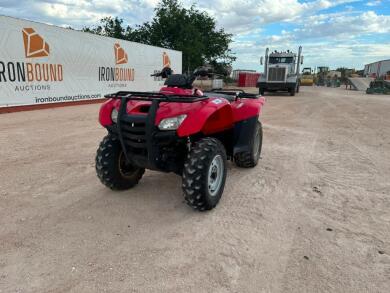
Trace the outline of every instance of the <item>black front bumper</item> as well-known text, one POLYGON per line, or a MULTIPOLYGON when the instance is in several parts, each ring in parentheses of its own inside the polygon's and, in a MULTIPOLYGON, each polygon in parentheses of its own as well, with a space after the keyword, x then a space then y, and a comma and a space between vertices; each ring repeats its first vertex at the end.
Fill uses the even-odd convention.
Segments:
POLYGON ((176 131, 160 131, 154 124, 154 118, 151 122, 149 115, 127 115, 118 115, 118 123, 108 126, 107 129, 111 134, 117 136, 121 143, 122 148, 128 161, 135 166, 147 169, 170 172, 180 173, 182 167, 179 163, 183 159, 186 146, 186 140, 177 136, 176 131))
POLYGON ((120 107, 118 113, 117 123, 107 127, 108 131, 112 134, 117 136, 120 142, 127 161, 135 166, 148 169, 169 172, 173 172, 181 174, 187 150, 187 139, 178 137, 175 131, 161 131, 155 124, 157 111, 161 102, 192 103, 208 99, 208 96, 182 95, 166 95, 162 93, 150 92, 134 92, 120 91, 118 93, 104 96, 107 98, 121 100, 120 107), (151 102, 149 109, 147 113, 127 114, 127 104, 129 100, 138 101, 147 101, 151 102))

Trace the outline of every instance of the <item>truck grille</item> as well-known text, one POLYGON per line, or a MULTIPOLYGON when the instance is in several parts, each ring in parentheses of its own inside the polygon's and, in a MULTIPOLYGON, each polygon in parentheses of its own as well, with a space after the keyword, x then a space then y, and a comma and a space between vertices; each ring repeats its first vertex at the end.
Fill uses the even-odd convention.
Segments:
POLYGON ((268 75, 267 77, 268 81, 275 82, 285 82, 286 67, 272 67, 268 69, 268 75))

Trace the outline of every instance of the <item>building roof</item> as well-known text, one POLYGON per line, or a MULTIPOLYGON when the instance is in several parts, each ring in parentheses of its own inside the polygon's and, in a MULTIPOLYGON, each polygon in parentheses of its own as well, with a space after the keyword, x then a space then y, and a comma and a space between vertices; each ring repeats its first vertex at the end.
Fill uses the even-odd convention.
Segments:
POLYGON ((390 61, 390 59, 383 59, 385 60, 381 60, 366 64, 365 63, 366 66, 374 64, 381 62, 390 61))

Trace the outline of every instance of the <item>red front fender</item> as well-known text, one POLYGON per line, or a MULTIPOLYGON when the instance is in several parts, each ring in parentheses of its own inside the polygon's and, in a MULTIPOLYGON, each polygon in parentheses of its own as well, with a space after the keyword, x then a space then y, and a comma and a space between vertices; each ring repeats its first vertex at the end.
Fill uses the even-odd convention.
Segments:
POLYGON ((228 129, 233 127, 233 112, 230 103, 224 99, 212 99, 205 105, 197 111, 190 113, 187 117, 183 122, 177 131, 178 137, 182 137, 189 136, 201 132, 206 135, 214 133, 228 129))

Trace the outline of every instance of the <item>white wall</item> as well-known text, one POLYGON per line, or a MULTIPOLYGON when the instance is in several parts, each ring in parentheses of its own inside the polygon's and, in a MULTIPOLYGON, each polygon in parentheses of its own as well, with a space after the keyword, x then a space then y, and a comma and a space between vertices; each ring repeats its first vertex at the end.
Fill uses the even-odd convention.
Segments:
MULTIPOLYGON (((123 90, 150 91, 159 89, 163 83, 160 79, 149 77, 151 73, 162 69, 164 51, 169 56, 171 67, 175 73, 181 73, 182 63, 182 52, 171 50, 80 32, 49 25, 2 16, 0 17, 0 107, 56 102, 63 102, 98 98, 102 98, 105 94, 123 90), (103 66, 104 71, 123 72, 127 73, 125 80, 103 80, 100 73, 103 66), (49 46, 49 56, 34 57, 33 52, 39 51, 36 44, 40 45, 39 37, 40 35, 49 46), (127 54, 127 62, 120 64, 116 64, 115 51, 114 46, 117 42, 127 54), (34 30, 39 36, 33 36, 30 42, 30 48, 26 55, 23 32, 26 28, 34 30)), ((45 51, 37 55, 46 55, 45 51)))

